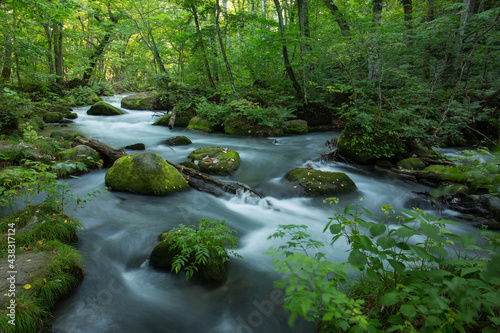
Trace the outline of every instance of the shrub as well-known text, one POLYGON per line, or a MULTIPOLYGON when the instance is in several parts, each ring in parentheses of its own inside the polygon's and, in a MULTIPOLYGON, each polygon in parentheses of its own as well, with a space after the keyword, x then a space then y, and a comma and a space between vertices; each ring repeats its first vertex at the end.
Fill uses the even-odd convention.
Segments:
POLYGON ((291 312, 290 324, 300 315, 310 321, 320 321, 321 332, 389 332, 393 331, 424 332, 464 332, 471 331, 496 332, 500 327, 500 292, 499 265, 500 255, 497 251, 500 241, 499 235, 482 230, 477 236, 469 234, 459 236, 445 229, 446 225, 459 224, 441 219, 417 209, 412 210, 400 209, 405 216, 394 216, 394 211, 390 205, 382 205, 385 221, 373 222, 377 218, 361 206, 348 204, 342 212, 334 211, 334 216, 323 230, 332 234, 331 246, 335 246, 340 240, 346 240, 348 247, 348 260, 344 263, 334 263, 327 260, 321 252, 311 255, 308 251, 321 248, 322 243, 314 241, 303 230, 306 226, 283 226, 269 238, 291 237, 287 244, 273 250, 275 267, 284 275, 278 285, 286 288, 285 308, 291 312), (306 253, 294 253, 298 249, 306 253))
POLYGON ((230 229, 223 220, 200 219, 198 224, 198 228, 181 224, 174 227, 171 231, 164 233, 160 236, 163 243, 169 245, 170 252, 175 253, 171 262, 171 270, 177 274, 182 270, 186 271, 186 279, 188 279, 202 270, 206 270, 208 266, 219 268, 223 266, 230 260, 229 253, 239 258, 242 257, 233 251, 227 251, 226 248, 234 249, 237 245, 238 239, 236 235, 236 231, 230 229))

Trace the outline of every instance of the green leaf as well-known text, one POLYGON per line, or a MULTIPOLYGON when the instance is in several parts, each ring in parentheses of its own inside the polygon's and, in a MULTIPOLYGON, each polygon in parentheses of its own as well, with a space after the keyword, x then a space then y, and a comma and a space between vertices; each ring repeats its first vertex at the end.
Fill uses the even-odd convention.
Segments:
POLYGON ((440 257, 445 258, 449 256, 449 254, 447 250, 440 246, 429 246, 428 249, 429 253, 440 257))
POLYGON ((407 238, 412 236, 416 234, 415 230, 404 225, 397 229, 396 232, 395 232, 397 236, 403 238, 407 238))
POLYGON ((379 303, 381 305, 391 306, 397 304, 399 301, 399 297, 398 293, 394 292, 389 292, 385 294, 380 298, 379 303))
POLYGON ((430 260, 434 260, 434 257, 429 254, 426 250, 418 246, 414 245, 410 245, 410 247, 414 250, 417 255, 424 259, 430 260))
POLYGON ((396 272, 401 273, 405 271, 406 267, 404 264, 392 259, 388 259, 389 264, 394 268, 396 272))
POLYGON ((364 266, 367 262, 367 258, 365 254, 358 250, 352 250, 349 255, 348 260, 348 262, 352 265, 356 267, 360 267, 364 266))
POLYGON ((343 228, 344 227, 340 224, 334 224, 330 226, 330 232, 334 235, 341 233, 341 232, 343 228))
POLYGON ((417 312, 415 306, 410 304, 403 304, 400 308, 400 312, 410 320, 410 321, 414 319, 417 314, 417 312))
POLYGON ((378 223, 376 224, 375 224, 370 227, 370 234, 374 237, 376 237, 384 233, 386 230, 387 229, 385 224, 383 223, 378 223))
POLYGON ((389 237, 385 236, 387 237, 382 237, 377 239, 376 244, 382 248, 383 249, 388 249, 393 247, 396 245, 396 241, 393 238, 389 237))

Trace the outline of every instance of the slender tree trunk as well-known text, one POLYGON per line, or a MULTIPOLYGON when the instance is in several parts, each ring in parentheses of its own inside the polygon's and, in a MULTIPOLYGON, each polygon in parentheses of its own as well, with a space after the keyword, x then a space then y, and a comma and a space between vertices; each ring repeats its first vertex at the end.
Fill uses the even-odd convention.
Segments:
POLYGON ((226 67, 231 87, 236 99, 239 99, 239 97, 235 87, 233 78, 230 65, 227 58, 220 29, 219 21, 220 9, 219 4, 219 0, 216 0, 216 28, 221 50, 226 67))
POLYGON ((348 25, 339 9, 333 2, 333 0, 323 0, 323 1, 334 17, 340 29, 341 33, 345 39, 349 39, 350 38, 349 34, 350 30, 349 25, 348 25))
MULTIPOLYGON (((378 32, 375 31, 373 35, 374 35, 375 39, 371 45, 371 50, 368 52, 370 53, 368 57, 369 67, 368 80, 379 80, 380 69, 379 50, 378 43, 377 38, 378 40, 378 32)), ((373 0, 373 7, 372 11, 373 17, 373 26, 375 29, 381 26, 381 17, 383 6, 382 0, 373 0)))
MULTIPOLYGON (((300 34, 302 38, 306 39, 310 38, 309 18, 308 9, 308 4, 307 0, 297 0, 298 18, 299 22, 300 34)), ((304 53, 309 52, 311 49, 310 45, 307 44, 309 43, 305 43, 301 45, 301 51, 304 53)))
POLYGON ((261 1, 262 5, 262 16, 265 18, 267 18, 267 7, 266 0, 263 0, 261 1))
POLYGON ((54 26, 53 36, 54 40, 54 54, 55 62, 56 82, 61 83, 64 77, 63 62, 62 46, 63 38, 62 25, 57 23, 54 26))
POLYGON ((50 27, 47 23, 43 25, 45 32, 46 36, 48 45, 47 60, 49 67, 49 71, 50 75, 54 75, 55 73, 53 57, 52 42, 52 32, 50 27))
MULTIPOLYGON (((429 46, 426 47, 426 51, 424 54, 424 61, 426 65, 424 65, 424 71, 423 69, 424 78, 429 79, 430 77, 430 71, 432 66, 430 60, 430 55, 431 51, 429 46)), ((428 22, 430 22, 434 20, 434 0, 428 0, 427 21, 428 22)))
POLYGON ((198 37, 202 50, 202 55, 205 68, 206 72, 210 85, 213 89, 216 89, 216 86, 212 77, 210 67, 206 53, 205 43, 204 42, 202 32, 199 23, 199 19, 195 4, 191 6, 191 10, 194 19, 198 37))
POLYGON ((282 50, 285 69, 288 75, 293 87, 297 94, 297 96, 302 96, 302 91, 300 86, 296 79, 288 57, 288 53, 286 43, 285 33, 284 28, 283 19, 281 11, 281 7, 279 1, 280 0, 273 0, 276 7, 279 23, 279 27, 282 39, 282 45, 283 43, 282 50))

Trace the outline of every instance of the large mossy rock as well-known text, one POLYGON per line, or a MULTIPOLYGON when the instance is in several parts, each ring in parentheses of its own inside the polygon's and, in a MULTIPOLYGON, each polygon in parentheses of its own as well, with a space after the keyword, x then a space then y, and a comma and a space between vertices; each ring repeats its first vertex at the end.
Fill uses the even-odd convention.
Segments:
POLYGON ((0 158, 6 161, 11 161, 17 164, 23 160, 37 161, 49 164, 53 162, 53 156, 48 154, 43 153, 34 145, 23 143, 16 144, 6 141, 0 141, 0 158))
POLYGON ((120 110, 120 109, 105 102, 101 101, 100 101, 91 106, 91 107, 87 112, 88 115, 105 116, 111 116, 124 114, 124 112, 120 110))
POLYGON ((308 132, 308 126, 307 121, 298 119, 294 119, 296 120, 290 120, 285 122, 284 125, 284 132, 288 134, 307 134, 308 132))
POLYGON ((426 166, 424 162, 423 163, 421 159, 415 157, 404 159, 396 163, 396 167, 400 169, 413 170, 421 170, 425 168, 426 166))
POLYGON ((171 146, 187 145, 192 144, 192 141, 188 138, 185 136, 175 136, 167 139, 163 142, 165 144, 171 146))
POLYGON ((213 132, 213 130, 208 119, 196 116, 198 117, 193 117, 190 121, 187 127, 188 130, 197 130, 209 133, 213 132))
POLYGON ((374 163, 379 159, 391 159, 395 158, 399 155, 405 153, 407 149, 396 131, 394 131, 392 124, 386 124, 382 121, 376 124, 374 119, 370 118, 366 119, 367 115, 359 116, 347 125, 341 135, 338 142, 338 153, 358 164, 370 164, 374 163))
POLYGON ((254 121, 250 121, 247 116, 234 116, 224 123, 224 130, 226 134, 239 135, 246 135, 262 137, 277 136, 284 136, 284 131, 282 127, 274 127, 256 124, 254 121))
POLYGON ((152 110, 154 106, 152 106, 155 96, 151 94, 139 94, 135 95, 132 95, 124 97, 121 101, 121 107, 126 109, 135 110, 152 110))
POLYGON ((138 194, 162 196, 177 192, 189 190, 190 188, 185 179, 176 169, 168 164, 160 155, 150 152, 146 152, 122 157, 115 161, 113 165, 107 172, 105 178, 105 182, 109 189, 113 191, 118 191, 129 192, 138 194))
POLYGON ((200 171, 205 173, 219 175, 230 175, 239 168, 240 162, 240 157, 238 153, 228 148, 216 147, 210 146, 212 147, 203 147, 191 152, 188 156, 194 163, 198 165, 200 171))
POLYGON ((73 164, 84 163, 87 169, 87 170, 80 168, 74 168, 70 170, 64 170, 66 169, 59 170, 64 176, 69 175, 78 175, 95 168, 103 165, 103 161, 99 153, 95 150, 88 146, 84 145, 78 145, 78 146, 59 152, 57 156, 57 160, 69 164, 69 163, 73 164))
POLYGON ((335 194, 350 192, 356 190, 356 185, 345 173, 341 172, 322 171, 308 168, 298 168, 290 171, 285 174, 284 178, 295 183, 304 189, 306 197, 307 196, 334 195, 335 194))
POLYGON ((151 125, 158 126, 168 126, 169 121, 171 116, 171 114, 166 114, 161 117, 151 125))
POLYGON ((43 118, 44 122, 49 123, 57 123, 62 121, 64 117, 62 113, 56 112, 46 112, 43 116, 43 118))

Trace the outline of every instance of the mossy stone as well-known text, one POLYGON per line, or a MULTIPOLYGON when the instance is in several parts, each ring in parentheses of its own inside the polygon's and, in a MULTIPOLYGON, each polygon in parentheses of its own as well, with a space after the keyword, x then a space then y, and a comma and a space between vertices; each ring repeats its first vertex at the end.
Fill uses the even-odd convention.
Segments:
POLYGON ((430 172, 435 174, 443 181, 450 181, 460 183, 462 183, 465 177, 464 173, 460 171, 457 167, 440 165, 436 164, 437 165, 431 165, 427 167, 422 170, 423 173, 430 172))
POLYGON ((228 148, 216 147, 210 146, 212 147, 203 147, 191 152, 188 156, 193 162, 197 163, 200 171, 208 174, 225 175, 230 175, 239 168, 240 162, 240 157, 238 153, 228 148))
MULTIPOLYGON (((88 146, 84 145, 78 145, 78 146, 59 152, 57 156, 57 159, 62 162, 79 163, 81 162, 85 164, 88 170, 90 170, 98 166, 102 161, 100 154, 95 150, 88 146)), ((62 174, 67 175, 69 174, 75 175, 84 173, 84 170, 74 169, 70 171, 66 171, 62 174)))
POLYGON ((63 118, 63 114, 62 114, 58 112, 46 112, 43 116, 43 120, 47 123, 56 123, 60 122, 63 118))
POLYGON ((438 198, 444 196, 450 196, 465 195, 470 193, 470 189, 466 185, 460 184, 452 183, 430 190, 429 192, 431 196, 431 197, 438 198))
POLYGON ((57 140, 71 140, 73 136, 73 134, 68 132, 58 131, 53 131, 52 133, 51 131, 50 137, 53 138, 57 140))
POLYGON ((164 144, 171 146, 186 145, 192 144, 192 141, 188 138, 185 136, 176 136, 169 138, 164 141, 164 144))
POLYGON ((130 145, 124 147, 125 149, 134 150, 145 150, 145 144, 143 143, 138 143, 130 145))
POLYGON ((35 117, 31 119, 31 122, 40 130, 45 128, 45 123, 43 119, 44 118, 39 117, 35 117))
POLYGON ((403 159, 396 164, 396 167, 400 169, 413 170, 421 170, 425 168, 426 166, 422 160, 418 158, 414 157, 411 158, 403 159))
POLYGON ((198 171, 199 169, 198 165, 193 162, 188 161, 180 163, 180 164, 184 166, 198 171))
POLYGON ((78 114, 73 112, 69 114, 65 117, 68 119, 74 119, 78 118, 78 114))
POLYGON ((50 108, 49 111, 52 112, 56 112, 60 113, 65 117, 72 113, 72 108, 68 106, 59 104, 60 105, 55 105, 50 108))
POLYGON ((152 103, 155 97, 154 95, 148 94, 139 94, 135 95, 132 95, 124 97, 121 101, 121 107, 124 108, 132 110, 152 110, 152 103))
POLYGON ((284 125, 284 132, 290 134, 307 134, 308 132, 308 128, 307 121, 298 119, 294 119, 296 120, 290 120, 285 122, 284 125))
POLYGON ((209 133, 213 132, 209 120, 206 119, 201 117, 193 117, 190 121, 187 127, 188 130, 197 130, 209 133))
POLYGON ((262 137, 277 136, 284 136, 284 129, 281 127, 274 127, 262 125, 258 125, 253 121, 249 120, 247 116, 232 116, 224 125, 224 130, 226 134, 237 135, 246 135, 262 137))
POLYGON ((168 126, 169 121, 171 116, 171 114, 167 114, 161 117, 155 122, 151 125, 158 126, 168 126))
POLYGON ((305 191, 305 196, 335 195, 336 194, 350 192, 356 189, 355 183, 343 172, 337 172, 323 171, 306 168, 298 168, 292 170, 285 174, 284 178, 302 187, 305 191))
POLYGON ((87 112, 88 115, 105 116, 111 116, 124 114, 125 113, 118 108, 105 102, 101 101, 100 101, 91 106, 91 107, 87 112))
POLYGON ((162 196, 177 192, 186 191, 190 189, 186 180, 175 168, 170 165, 158 154, 151 152, 145 152, 119 158, 107 172, 105 178, 105 183, 111 191, 121 191, 139 194, 162 196))

